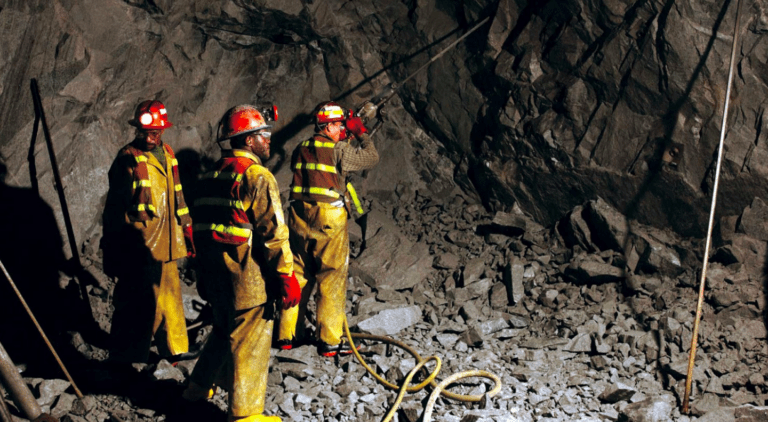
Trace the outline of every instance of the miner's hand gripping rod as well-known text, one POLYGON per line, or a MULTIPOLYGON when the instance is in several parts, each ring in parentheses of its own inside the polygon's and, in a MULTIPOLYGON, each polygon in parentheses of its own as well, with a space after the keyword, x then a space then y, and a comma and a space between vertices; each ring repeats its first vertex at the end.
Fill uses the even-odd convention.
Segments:
POLYGON ((482 26, 491 19, 487 16, 463 35, 432 57, 429 61, 412 73, 399 83, 394 83, 390 84, 388 92, 375 98, 365 102, 362 106, 358 107, 355 115, 369 122, 372 118, 378 118, 377 121, 370 131, 371 136, 379 129, 382 123, 382 118, 386 115, 385 104, 394 97, 398 89, 403 86, 410 80, 454 47, 460 42, 482 26))

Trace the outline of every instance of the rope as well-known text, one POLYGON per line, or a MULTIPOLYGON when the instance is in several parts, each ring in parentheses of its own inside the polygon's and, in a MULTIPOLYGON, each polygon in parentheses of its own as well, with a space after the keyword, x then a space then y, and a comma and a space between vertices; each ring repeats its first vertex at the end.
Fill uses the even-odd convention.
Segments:
POLYGON ((351 333, 345 317, 344 322, 344 329, 354 355, 364 368, 380 383, 389 389, 398 391, 397 397, 391 408, 382 421, 389 422, 394 416, 406 392, 418 392, 428 385, 432 386, 433 390, 426 405, 422 422, 430 422, 433 408, 437 399, 441 395, 454 400, 465 402, 480 402, 484 396, 493 397, 501 390, 502 383, 500 378, 495 374, 482 370, 469 370, 453 374, 438 384, 434 381, 441 367, 441 359, 435 355, 424 359, 412 348, 406 344, 386 336, 358 333, 351 333), (391 383, 380 376, 366 363, 353 342, 353 338, 357 339, 378 341, 396 346, 404 350, 413 356, 417 363, 406 376, 401 385, 391 383), (445 390, 446 386, 462 378, 481 377, 494 381, 494 387, 483 395, 461 395, 445 390), (412 379, 429 361, 435 361, 435 367, 425 380, 414 386, 410 385, 412 379))

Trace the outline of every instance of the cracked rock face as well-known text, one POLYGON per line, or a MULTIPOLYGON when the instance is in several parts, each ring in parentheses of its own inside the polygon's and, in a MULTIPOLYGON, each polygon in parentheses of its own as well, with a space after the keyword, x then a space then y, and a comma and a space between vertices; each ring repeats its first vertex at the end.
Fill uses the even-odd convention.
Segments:
MULTIPOLYGON (((318 102, 332 98, 351 108, 385 91, 389 83, 403 80, 474 23, 489 15, 490 21, 399 89, 381 132, 382 163, 367 176, 362 189, 384 196, 423 188, 440 197, 461 189, 493 211, 508 211, 516 205, 546 227, 576 206, 599 197, 632 219, 689 236, 701 236, 706 226, 735 19, 735 5, 701 0, 677 8, 664 1, 534 2, 519 0, 452 2, 341 1, 267 1, 255 3, 231 0, 213 5, 205 1, 118 1, 106 2, 76 1, 9 2, 0 9, 4 44, 0 61, 0 156, 9 170, 7 180, 15 186, 35 186, 49 203, 57 203, 42 139, 30 147, 34 116, 28 81, 38 79, 79 242, 100 234, 99 216, 106 187, 106 171, 116 150, 133 137, 128 121, 137 102, 150 97, 164 102, 175 125, 164 137, 176 148, 190 178, 219 155, 213 139, 222 112, 237 103, 278 104, 281 112, 273 140, 273 159, 269 162, 284 190, 290 180, 285 161, 294 145, 309 134, 309 113, 318 102)), ((719 202, 723 215, 735 215, 766 191, 766 148, 761 141, 768 47, 764 39, 768 6, 761 0, 746 0, 742 6, 743 15, 719 202)))
MULTIPOLYGON (((435 412, 444 421, 764 421, 768 394, 765 265, 768 260, 765 194, 768 184, 763 128, 768 56, 768 2, 744 0, 711 260, 706 285, 690 416, 680 414, 704 242, 724 105, 737 2, 632 0, 487 1, 297 0, 230 1, 176 0, 42 0, 5 2, 0 9, 0 160, 3 164, 0 257, 15 276, 24 267, 62 291, 44 305, 43 320, 78 319, 79 311, 61 305, 87 295, 97 330, 109 331, 113 282, 102 273, 98 246, 108 169, 118 149, 134 137, 128 122, 137 103, 150 97, 164 102, 174 126, 163 137, 176 150, 187 197, 195 198, 195 178, 220 156, 214 140, 220 114, 235 104, 279 105, 268 166, 286 195, 292 173, 287 161, 293 148, 311 134, 311 111, 317 103, 333 98, 350 108, 383 93, 427 63, 443 47, 488 15, 490 21, 397 90, 376 139, 381 164, 353 180, 370 211, 366 233, 351 223, 352 253, 347 314, 354 331, 389 333, 428 356, 439 355, 444 361, 442 376, 470 368, 497 372, 503 384, 500 394, 471 405, 440 399, 435 412), (93 278, 83 294, 68 277, 57 278, 69 248, 42 129, 37 131, 29 86, 33 77, 38 82, 85 272, 93 278), (49 257, 46 270, 30 251, 49 257)), ((30 361, 24 378, 46 413, 71 421, 208 419, 223 418, 226 391, 188 409, 162 400, 178 396, 195 363, 137 365, 124 374, 104 365, 105 345, 76 324, 59 339, 88 395, 78 400, 56 370, 41 370, 30 361)), ((350 357, 331 363, 306 346, 275 354, 270 368, 267 412, 302 421, 380 420, 395 398, 350 357)), ((400 381, 416 363, 412 356, 369 343, 364 356, 388 381, 400 381)), ((183 262, 185 309, 190 325, 201 315, 194 267, 183 262)), ((397 415, 400 422, 420 419, 427 391, 410 395, 397 415)), ((452 391, 479 396, 493 388, 485 379, 458 382, 452 391)), ((191 341, 199 348, 211 329, 206 324, 191 331, 191 341)))

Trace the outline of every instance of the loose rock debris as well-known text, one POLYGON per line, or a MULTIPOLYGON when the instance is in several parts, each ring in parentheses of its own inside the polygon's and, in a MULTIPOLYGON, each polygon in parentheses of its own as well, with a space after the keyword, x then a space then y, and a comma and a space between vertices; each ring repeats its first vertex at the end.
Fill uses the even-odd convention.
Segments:
MULTIPOLYGON (((435 420, 463 422, 596 421, 756 421, 768 418, 766 372, 768 349, 765 321, 766 295, 761 267, 751 264, 765 260, 765 247, 759 248, 744 224, 729 231, 724 223, 710 267, 694 377, 691 415, 680 414, 696 301, 701 242, 631 223, 599 198, 573 210, 553 228, 543 228, 520 211, 492 214, 458 196, 442 203, 415 193, 414 197, 372 203, 365 249, 361 249, 361 233, 354 229, 347 312, 352 330, 388 335, 414 347, 423 357, 437 355, 444 361, 439 380, 461 370, 482 369, 498 374, 503 383, 500 393, 477 404, 438 399, 435 420)), ((164 359, 118 372, 104 363, 107 352, 72 332, 70 345, 82 358, 74 372, 85 383, 86 398, 77 400, 65 380, 25 377, 43 409, 64 421, 161 421, 204 417, 224 421, 227 393, 221 389, 207 402, 188 404, 179 398, 195 360, 182 361, 175 367, 164 359)), ((397 395, 376 382, 352 356, 330 360, 317 356, 311 345, 287 351, 273 351, 265 413, 296 421, 380 421, 397 395)), ((366 342, 363 357, 386 379, 397 383, 416 365, 415 358, 394 347, 366 342)), ((96 321, 106 329, 110 315, 111 280, 102 277, 102 287, 88 287, 96 321)), ((189 262, 184 269, 185 310, 191 323, 200 316, 203 302, 196 293, 194 268, 189 262)), ((416 422, 421 417, 428 390, 407 395, 396 417, 400 421, 416 422)), ((450 391, 481 396, 493 387, 486 379, 460 380, 450 391)), ((198 349, 211 329, 206 324, 189 331, 198 349)), ((88 255, 89 271, 100 275, 98 252, 88 255)), ((307 324, 309 334, 313 330, 311 310, 307 324)))

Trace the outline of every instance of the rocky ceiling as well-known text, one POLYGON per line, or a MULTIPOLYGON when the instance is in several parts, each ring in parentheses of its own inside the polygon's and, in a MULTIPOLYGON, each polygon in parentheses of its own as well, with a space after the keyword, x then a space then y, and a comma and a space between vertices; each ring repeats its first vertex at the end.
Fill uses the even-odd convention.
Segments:
MULTIPOLYGON (((701 0, 440 1, 232 0, 224 2, 152 0, 9 0, 0 7, 0 157, 9 170, 7 184, 30 187, 36 179, 42 196, 51 204, 57 203, 44 142, 31 143, 34 117, 29 81, 37 78, 79 240, 100 235, 100 212, 107 187, 106 172, 118 148, 132 139, 132 128, 126 124, 137 102, 151 97, 165 102, 175 126, 166 135, 191 175, 219 152, 212 139, 217 120, 226 109, 239 103, 277 104, 281 111, 270 164, 284 190, 289 182, 285 153, 308 134, 308 114, 318 102, 332 98, 351 108, 388 89, 388 84, 402 80, 484 16, 489 22, 399 89, 377 142, 384 159, 365 179, 364 191, 384 199, 399 188, 439 196, 461 192, 471 201, 480 201, 490 210, 509 210, 515 205, 547 227, 575 206, 600 197, 632 219, 689 236, 702 236, 706 227, 726 87, 736 2, 701 0)), ((744 17, 739 42, 718 209, 721 215, 736 215, 756 197, 765 197, 768 186, 763 120, 768 75, 767 6, 762 0, 743 2, 744 17)))

